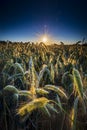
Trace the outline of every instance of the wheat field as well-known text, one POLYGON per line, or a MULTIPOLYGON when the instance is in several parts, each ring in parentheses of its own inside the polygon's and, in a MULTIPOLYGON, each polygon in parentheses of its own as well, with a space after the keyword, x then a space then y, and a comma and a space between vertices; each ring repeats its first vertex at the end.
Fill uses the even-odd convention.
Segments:
POLYGON ((16 42, 15 43, 9 42, 4 42, 4 41, 0 43, 0 130, 86 130, 87 128, 87 45, 83 45, 77 44, 69 45, 59 44, 61 45, 53 44, 46 45, 43 43, 35 43, 37 44, 26 42, 28 43, 16 42))

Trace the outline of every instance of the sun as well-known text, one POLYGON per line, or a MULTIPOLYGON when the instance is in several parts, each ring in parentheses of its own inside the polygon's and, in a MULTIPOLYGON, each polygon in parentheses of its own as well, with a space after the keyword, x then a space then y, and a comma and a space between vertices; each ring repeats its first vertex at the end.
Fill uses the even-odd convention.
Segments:
POLYGON ((42 42, 45 43, 49 40, 48 39, 47 36, 43 36, 42 38, 42 42))
POLYGON ((41 42, 47 45, 47 44, 51 43, 52 39, 51 41, 52 37, 48 34, 42 34, 38 35, 38 37, 37 42, 41 43, 41 42))

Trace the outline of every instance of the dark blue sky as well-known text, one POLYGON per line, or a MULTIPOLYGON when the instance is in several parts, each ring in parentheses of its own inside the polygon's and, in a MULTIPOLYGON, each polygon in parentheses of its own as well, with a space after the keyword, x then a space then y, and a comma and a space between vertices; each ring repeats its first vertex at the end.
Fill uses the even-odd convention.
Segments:
POLYGON ((71 41, 73 42, 77 40, 81 40, 83 37, 87 37, 87 5, 86 0, 0 0, 0 40, 4 40, 21 41, 28 41, 26 40, 33 41, 37 41, 38 37, 38 35, 44 34, 44 30, 45 31, 56 41, 67 41, 65 42, 71 41))

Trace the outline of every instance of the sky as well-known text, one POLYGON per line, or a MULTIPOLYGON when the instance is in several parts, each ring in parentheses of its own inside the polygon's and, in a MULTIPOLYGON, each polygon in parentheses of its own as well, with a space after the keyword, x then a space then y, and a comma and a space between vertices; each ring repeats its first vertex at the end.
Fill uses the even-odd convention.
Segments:
POLYGON ((45 32, 53 41, 73 42, 80 40, 82 40, 83 37, 87 38, 87 4, 86 0, 0 0, 0 40, 20 41, 35 41, 37 42, 40 36, 44 35, 45 32))

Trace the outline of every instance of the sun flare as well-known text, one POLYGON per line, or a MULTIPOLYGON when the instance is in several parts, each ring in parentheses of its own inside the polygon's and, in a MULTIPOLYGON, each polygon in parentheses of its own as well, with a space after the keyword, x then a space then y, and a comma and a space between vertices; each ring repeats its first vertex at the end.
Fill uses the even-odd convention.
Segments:
POLYGON ((49 34, 40 34, 38 37, 37 41, 40 43, 41 42, 42 42, 47 45, 48 44, 52 42, 52 35, 51 38, 49 34))
POLYGON ((48 40, 46 36, 45 35, 42 39, 42 42, 46 43, 48 40))

